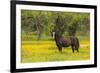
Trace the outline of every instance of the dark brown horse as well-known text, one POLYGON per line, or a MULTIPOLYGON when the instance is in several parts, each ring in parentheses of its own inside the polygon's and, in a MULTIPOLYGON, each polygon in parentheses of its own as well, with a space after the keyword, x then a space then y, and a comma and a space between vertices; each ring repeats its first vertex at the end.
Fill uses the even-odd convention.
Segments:
POLYGON ((56 42, 56 44, 58 48, 59 51, 62 52, 62 47, 67 47, 71 46, 72 47, 72 51, 74 54, 74 50, 78 50, 76 51, 79 52, 79 41, 77 37, 73 36, 71 36, 66 38, 62 38, 59 34, 58 32, 53 32, 53 37, 56 42))

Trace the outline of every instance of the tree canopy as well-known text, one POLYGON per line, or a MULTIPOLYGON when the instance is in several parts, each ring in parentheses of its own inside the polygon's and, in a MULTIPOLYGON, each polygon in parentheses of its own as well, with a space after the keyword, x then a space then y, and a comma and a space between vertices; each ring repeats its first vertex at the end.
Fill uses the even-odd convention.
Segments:
POLYGON ((26 32, 28 34, 29 32, 33 32, 34 34, 32 35, 37 35, 37 38, 38 40, 41 39, 42 35, 49 36, 51 36, 51 33, 56 30, 60 32, 58 33, 62 36, 66 35, 70 36, 83 35, 87 35, 87 32, 91 31, 90 30, 90 14, 88 13, 71 12, 61 12, 57 11, 59 12, 55 11, 46 11, 30 10, 21 10, 21 26, 22 32, 26 32))

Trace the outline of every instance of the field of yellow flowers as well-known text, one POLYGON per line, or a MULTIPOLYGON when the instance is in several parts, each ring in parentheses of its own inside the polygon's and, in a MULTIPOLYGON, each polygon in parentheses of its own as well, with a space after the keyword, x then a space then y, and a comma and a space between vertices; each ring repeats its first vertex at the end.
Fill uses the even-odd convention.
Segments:
POLYGON ((72 53, 72 51, 71 47, 67 47, 63 48, 62 53, 59 52, 55 43, 55 41, 51 40, 45 41, 41 40, 39 41, 22 41, 21 56, 22 63, 26 63, 41 62, 45 62, 60 61, 68 61, 83 60, 89 60, 90 58, 90 41, 88 40, 84 40, 80 41, 80 45, 79 52, 72 53))

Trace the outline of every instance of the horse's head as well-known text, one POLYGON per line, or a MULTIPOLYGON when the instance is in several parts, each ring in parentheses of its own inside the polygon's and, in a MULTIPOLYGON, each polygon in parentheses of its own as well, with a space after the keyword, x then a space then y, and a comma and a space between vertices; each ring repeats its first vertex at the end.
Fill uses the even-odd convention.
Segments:
POLYGON ((56 31, 52 30, 51 35, 54 40, 55 38, 55 32, 56 31))
POLYGON ((55 31, 51 33, 53 34, 52 35, 53 39, 57 39, 61 37, 59 33, 60 32, 55 31))

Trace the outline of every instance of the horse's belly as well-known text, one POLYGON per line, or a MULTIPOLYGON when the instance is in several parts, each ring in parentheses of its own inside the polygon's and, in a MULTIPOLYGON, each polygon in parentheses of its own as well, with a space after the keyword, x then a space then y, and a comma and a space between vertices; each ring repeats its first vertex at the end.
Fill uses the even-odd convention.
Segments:
POLYGON ((69 47, 71 45, 69 44, 64 43, 63 42, 62 47, 69 47))
POLYGON ((67 47, 71 46, 71 42, 68 40, 58 40, 60 41, 56 41, 56 44, 63 47, 67 47))

